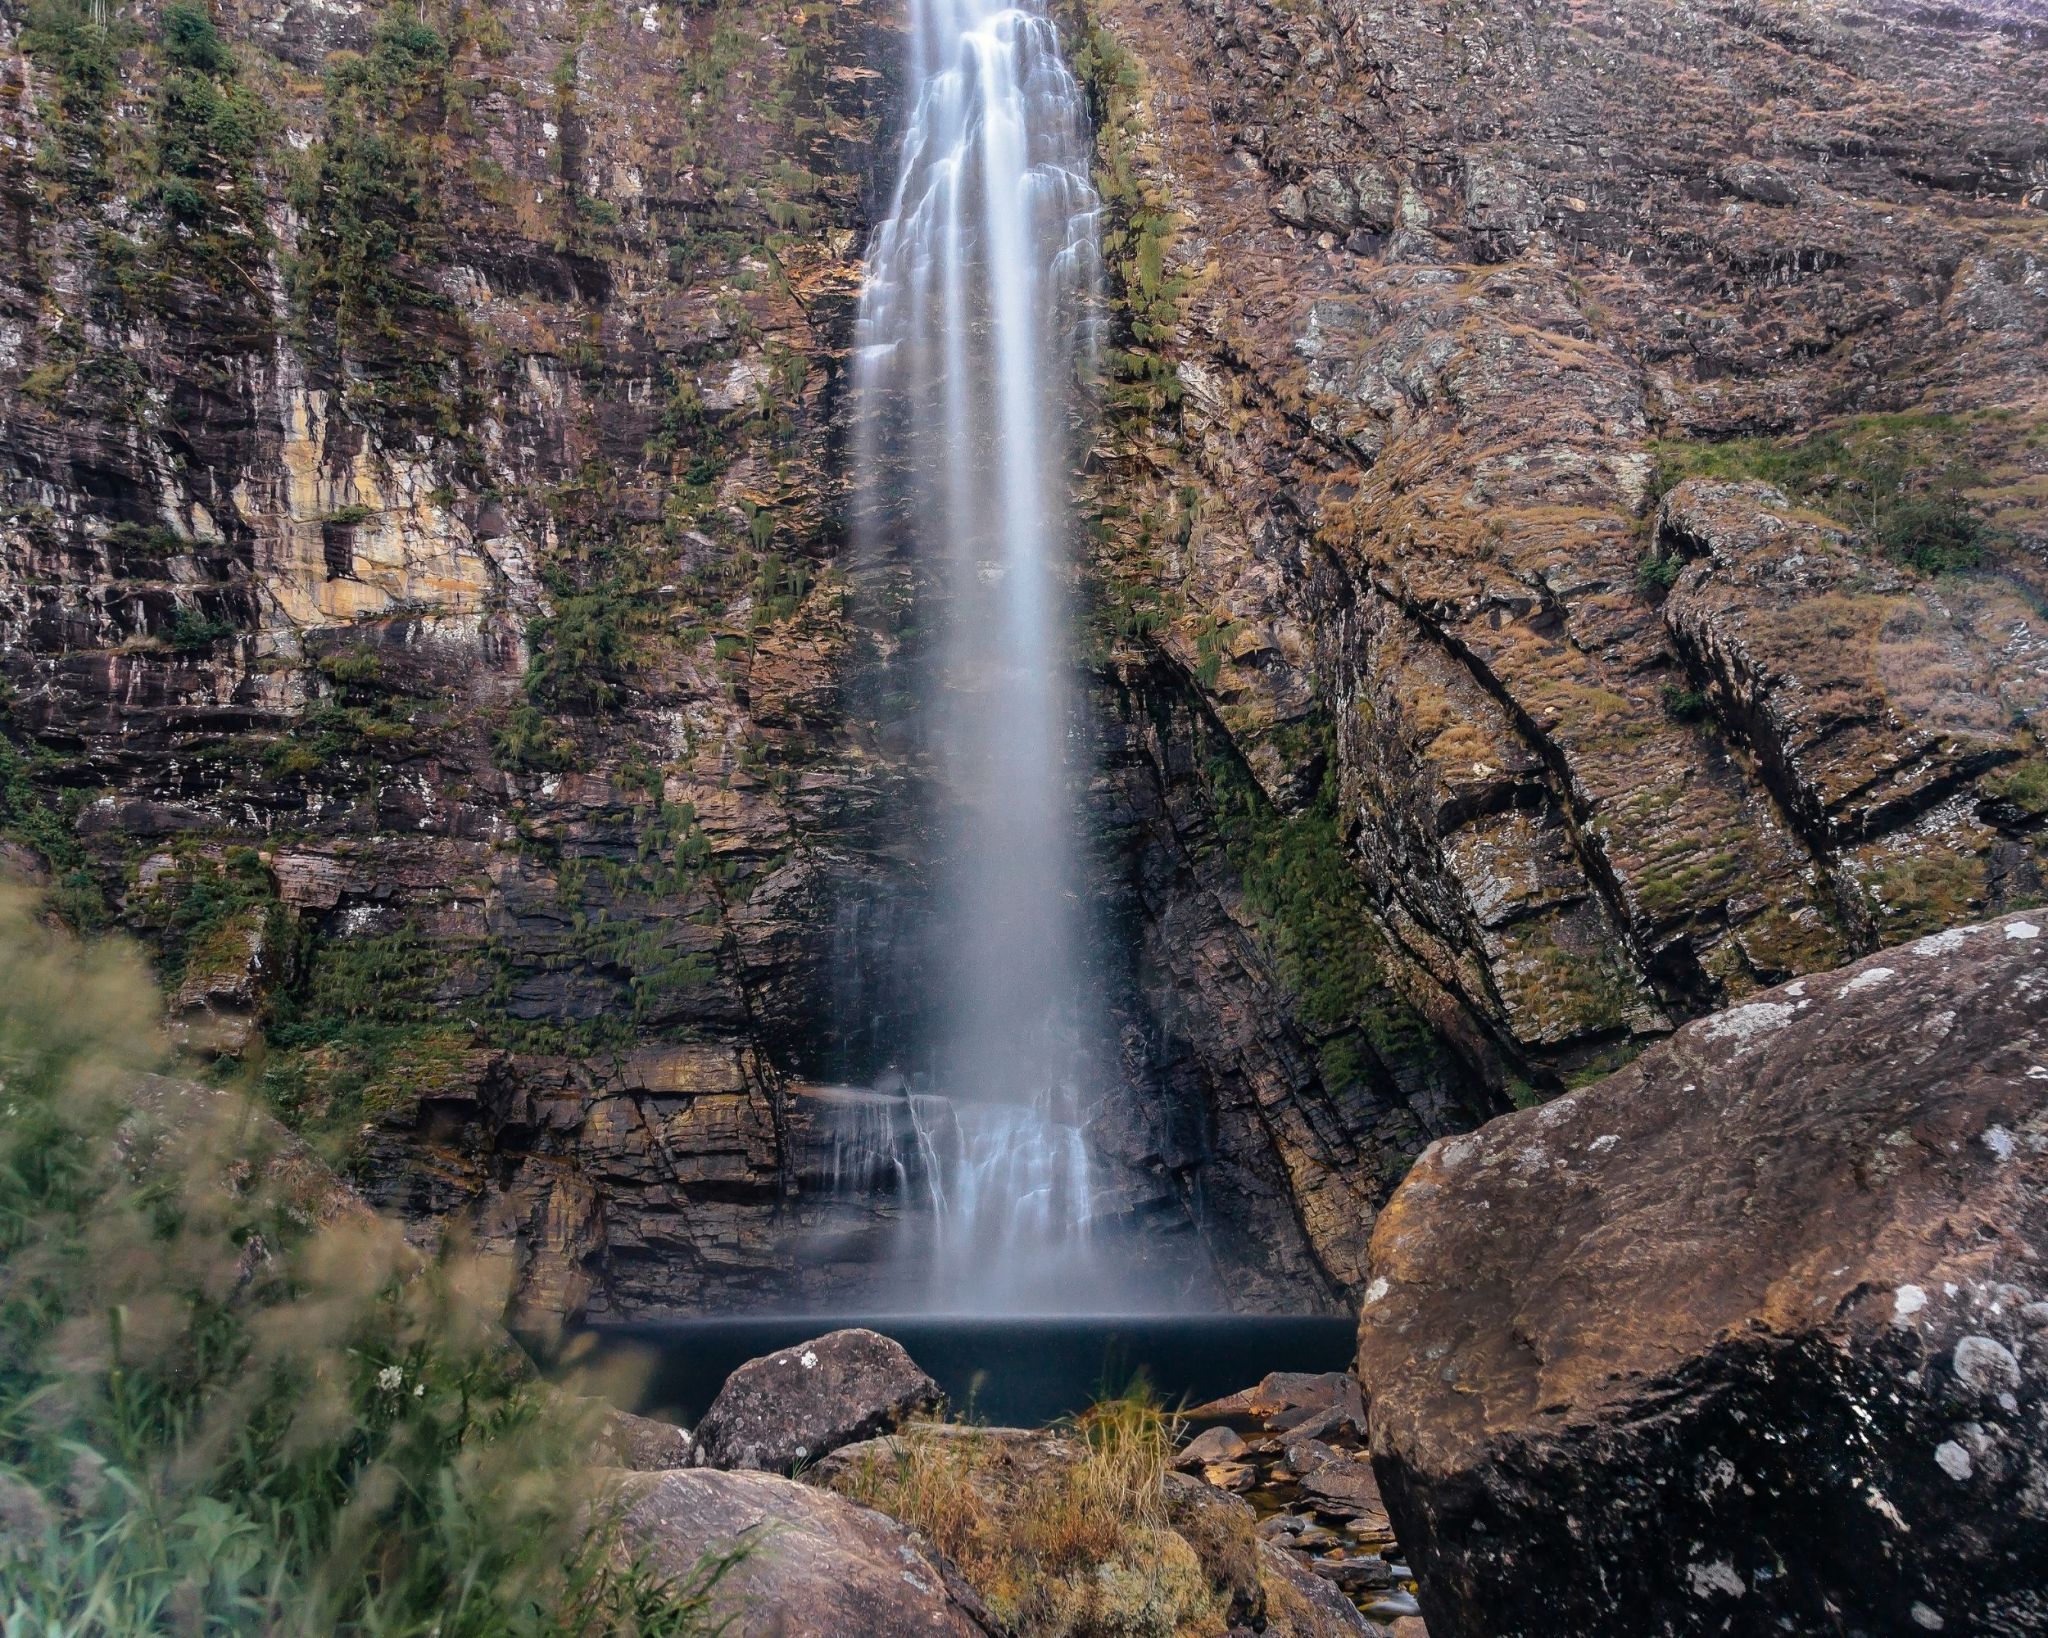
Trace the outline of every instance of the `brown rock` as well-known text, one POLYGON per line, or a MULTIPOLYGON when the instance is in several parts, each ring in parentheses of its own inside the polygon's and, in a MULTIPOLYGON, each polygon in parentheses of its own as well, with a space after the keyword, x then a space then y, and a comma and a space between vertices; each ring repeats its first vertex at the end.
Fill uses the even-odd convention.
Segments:
POLYGON ((1689 1631, 1711 1621, 1746 1629, 2031 1631, 2048 1537, 2038 1497, 2048 1469, 2048 1278, 2048 1130, 2040 1087, 2048 1072, 2048 919, 2023 914, 1934 936, 1778 989, 1690 1026, 1608 1080, 1432 1148, 1381 1215, 1360 1331, 1360 1372, 1371 1393, 1373 1457, 1433 1630, 1448 1635, 1689 1631))
MULTIPOLYGON (((1442 49, 1443 10, 1419 0, 1276 11, 1259 0, 1105 0, 1092 16, 1143 68, 1132 174, 1189 221, 1163 258, 1192 288, 1155 360, 1182 388, 1170 417, 1116 419, 1097 443, 1103 579, 1162 588, 1167 630, 1122 644, 1134 696, 1163 719, 1156 671, 1175 668, 1280 818, 1308 828, 1323 779, 1371 895, 1354 921, 1392 931, 1384 960, 1448 1064, 1503 1092, 1513 1078, 1549 1091, 1688 1018, 1902 937, 2015 906, 2041 890, 2043 782, 2022 722, 2039 679, 2037 596, 2048 518, 2042 388, 2048 317, 2038 289, 2039 200, 2028 203, 2048 45, 2009 0, 1803 13, 1781 6, 1683 12, 1698 80, 1669 73, 1670 0, 1618 0, 1593 26, 1554 7, 1479 7, 1459 49, 1442 49), (1795 439, 1897 408, 1907 495, 1934 495, 1941 475, 1911 450, 1932 411, 1978 476, 1963 486, 2016 545, 1961 581, 1915 574, 1871 525, 1875 485, 1819 487, 1789 511, 1751 498, 1738 533, 1769 512, 1781 545, 1698 566, 1663 598, 1640 522, 1683 453, 1741 435, 1795 439), (1318 233, 1310 182, 1342 178, 1357 204, 1340 252, 1318 233), (1184 517, 1187 537, 1160 551, 1157 520, 1184 517), (1815 147, 1758 138, 1798 129, 1815 147)), ((1220 1108, 1254 1085, 1304 1231, 1337 1283, 1363 1289, 1359 1239, 1408 1153, 1479 1103, 1457 1070, 1372 1065, 1326 1104, 1309 1089, 1320 1065, 1287 1065, 1284 984, 1256 1032, 1202 983, 1236 954, 1197 919, 1196 893, 1149 885, 1177 995, 1198 1001, 1220 1108)), ((1142 747, 1170 790, 1182 743, 1160 733, 1142 747)), ((1199 801, 1175 815, 1200 836, 1199 801)))
POLYGON ((1262 1624, 1266 1602, 1253 1510, 1248 1504, 1216 1487, 1177 1473, 1166 1475, 1168 1520, 1175 1532, 1192 1547, 1215 1589, 1226 1598, 1224 1617, 1234 1627, 1262 1624))
POLYGON ((1219 1426, 1210 1428, 1197 1435, 1182 1448, 1175 1459, 1175 1466, 1184 1471, 1190 1471, 1214 1462, 1235 1461, 1248 1449, 1247 1443, 1228 1427, 1219 1426))
POLYGON ((872 1331, 852 1327, 744 1363, 731 1374, 696 1429, 699 1463, 717 1468, 787 1470, 821 1458, 843 1446, 894 1430, 915 1413, 933 1411, 942 1403, 942 1392, 899 1344, 872 1331))
POLYGON ((1257 1385, 1196 1407, 1186 1413, 1187 1419, 1198 1422, 1254 1421, 1282 1429, 1315 1415, 1334 1410, 1347 1411, 1363 1423, 1363 1404, 1356 1379, 1344 1372, 1314 1373, 1281 1371, 1267 1374, 1257 1385))
POLYGON ((2048 703, 2048 675, 2011 662, 2014 633, 2027 626, 2026 594, 2015 585, 1989 581, 1967 588, 1944 588, 1850 548, 1845 532, 1820 525, 1767 484, 1694 481, 1678 485, 1662 502, 1656 522, 1658 549, 1688 565, 1662 610, 1666 626, 1689 671, 1705 680, 1707 705, 1757 750, 1763 775, 1802 829, 1819 845, 1861 842, 1929 809, 1934 794, 2032 750, 2019 725, 2048 703))
POLYGON ((716 1609, 742 1631, 774 1633, 784 1638, 851 1638, 855 1635, 933 1634, 941 1638, 985 1638, 990 1630, 974 1597, 920 1539, 890 1518, 825 1491, 766 1473, 692 1470, 634 1476, 622 1486, 621 1549, 643 1556, 656 1575, 686 1577, 705 1555, 739 1549, 745 1554, 716 1591, 716 1609))
POLYGON ((1347 1638, 1351 1635, 1379 1635, 1382 1630, 1364 1617, 1341 1590, 1303 1565, 1298 1556, 1266 1540, 1258 1546, 1260 1568, 1266 1592, 1266 1638, 1347 1638))
POLYGON ((1320 1512, 1348 1519, 1359 1525, 1362 1531, 1375 1533, 1386 1526, 1388 1515, 1373 1471, 1363 1459, 1335 1461, 1312 1469, 1300 1478, 1300 1489, 1320 1512))

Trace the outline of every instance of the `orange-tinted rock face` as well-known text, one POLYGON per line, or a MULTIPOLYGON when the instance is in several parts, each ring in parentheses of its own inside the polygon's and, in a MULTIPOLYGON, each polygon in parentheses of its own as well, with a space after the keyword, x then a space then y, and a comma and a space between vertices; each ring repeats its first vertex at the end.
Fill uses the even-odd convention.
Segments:
POLYGON ((2048 1451, 2043 1439, 2048 1149, 2039 1090, 2048 1022, 2048 933, 2026 914, 1934 935, 1758 995, 1683 1030, 1603 1082, 1431 1147, 1379 1216, 1358 1336, 1376 1468, 1402 1542, 1414 1555, 1431 1630, 1452 1635, 1729 1630, 2025 1632, 2038 1625, 2048 1451))

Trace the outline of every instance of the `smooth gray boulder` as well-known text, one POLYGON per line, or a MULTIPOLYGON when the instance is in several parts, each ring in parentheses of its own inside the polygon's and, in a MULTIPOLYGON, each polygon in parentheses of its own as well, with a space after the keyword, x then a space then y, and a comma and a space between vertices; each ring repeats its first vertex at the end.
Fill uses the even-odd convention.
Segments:
POLYGON ((714 1591, 715 1612, 738 1634, 802 1638, 990 1638, 991 1630, 979 1601, 942 1559, 902 1524, 832 1493, 771 1474, 696 1469, 634 1475, 622 1482, 619 1550, 661 1577, 684 1582, 707 1555, 738 1549, 743 1555, 714 1591))
POLYGON ((734 1370, 696 1429, 697 1465, 723 1469, 753 1469, 788 1472, 845 1445, 896 1429, 913 1414, 935 1410, 944 1402, 941 1390, 898 1343, 868 1329, 843 1329, 751 1361, 734 1370))

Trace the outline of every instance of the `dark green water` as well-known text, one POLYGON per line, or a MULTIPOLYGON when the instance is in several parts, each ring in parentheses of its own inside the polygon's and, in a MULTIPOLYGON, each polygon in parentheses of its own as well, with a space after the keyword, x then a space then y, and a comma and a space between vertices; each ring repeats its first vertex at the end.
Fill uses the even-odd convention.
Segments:
POLYGON ((897 1339, 945 1390, 955 1411, 997 1425, 1038 1425, 1082 1408, 1105 1391, 1120 1391, 1142 1374, 1169 1404, 1193 1405, 1253 1384, 1270 1370, 1339 1371, 1350 1363, 1354 1332, 1349 1318, 1237 1316, 1019 1319, 833 1316, 719 1318, 595 1329, 580 1334, 572 1351, 599 1368, 639 1365, 640 1388, 625 1393, 626 1407, 691 1425, 710 1403, 729 1372, 741 1363, 843 1326, 863 1325, 897 1339))

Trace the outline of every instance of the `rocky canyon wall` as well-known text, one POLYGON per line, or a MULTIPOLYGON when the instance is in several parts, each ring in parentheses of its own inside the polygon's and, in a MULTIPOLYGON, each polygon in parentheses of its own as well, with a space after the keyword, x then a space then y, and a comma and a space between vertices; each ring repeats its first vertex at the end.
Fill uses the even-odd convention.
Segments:
POLYGON ((2048 26, 2026 5, 1101 3, 1086 28, 1127 296, 1125 342, 1093 482, 1107 520, 1098 567, 1114 632, 1185 676, 1285 832, 1330 824, 1366 900, 1359 938, 1396 993, 1486 1086, 1520 1102, 1612 1066, 1681 1019, 1875 945, 2040 895, 2043 551, 2048 551, 2048 123, 2039 104, 2048 26))
MULTIPOLYGON (((842 1157, 823 1083, 871 1074, 923 1003, 914 942, 930 844, 919 828, 919 752, 887 691, 917 566, 850 560, 843 538, 844 359, 864 242, 894 133, 900 19, 885 5, 98 8, 57 1, 6 10, 0 628, 6 642, 5 835, 10 857, 80 926, 126 925, 152 942, 185 1045, 344 1148, 364 1189, 432 1239, 451 1223, 518 1262, 526 1312, 613 1314, 851 1299, 892 1229, 893 1204, 829 1187, 842 1157)), ((1195 1301, 1315 1307, 1335 1291, 1285 1188, 1300 1057, 1256 947, 1220 925, 1199 986, 1245 1036, 1221 1060, 1164 1005, 1175 974, 1139 970, 1129 932, 1201 892, 1149 774, 1096 791, 1101 893, 1127 928, 1101 945, 1128 1081, 1099 1120, 1125 1215, 1195 1301), (1142 865, 1166 898, 1129 890, 1142 865)))
MULTIPOLYGON (((1105 0, 1061 19, 1095 104, 1113 281, 1103 419, 1081 474, 1096 951, 1124 1074, 1094 1128, 1130 1218, 1193 1301, 1312 1308, 1356 1288, 1376 1207, 1427 1140, 1616 1063, 1684 1017, 1881 942, 2035 898, 2048 766, 2037 739, 2048 462, 2047 34, 2024 6, 1205 4, 1105 0)), ((892 1226, 887 1203, 835 1197, 825 1084, 868 1076, 922 1000, 912 944, 925 877, 917 745, 891 732, 890 676, 916 566, 853 560, 843 540, 844 354, 865 237, 893 148, 900 20, 886 3, 87 6, 0 9, 0 638, 5 638, 4 847, 72 919, 150 938, 179 1027, 300 1125, 345 1139, 365 1188, 431 1238, 452 1222, 516 1260, 533 1314, 846 1301, 892 1226)))

